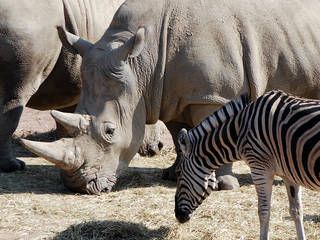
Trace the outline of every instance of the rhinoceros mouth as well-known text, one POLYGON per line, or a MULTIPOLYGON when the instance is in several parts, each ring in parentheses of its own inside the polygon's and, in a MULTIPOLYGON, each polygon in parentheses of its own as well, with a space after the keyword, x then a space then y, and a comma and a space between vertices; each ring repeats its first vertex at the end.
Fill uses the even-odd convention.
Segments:
POLYGON ((116 176, 110 176, 106 177, 102 177, 93 179, 88 182, 86 186, 85 192, 89 194, 96 195, 100 195, 102 191, 103 192, 107 192, 107 193, 111 191, 113 186, 115 185, 117 179, 116 176))

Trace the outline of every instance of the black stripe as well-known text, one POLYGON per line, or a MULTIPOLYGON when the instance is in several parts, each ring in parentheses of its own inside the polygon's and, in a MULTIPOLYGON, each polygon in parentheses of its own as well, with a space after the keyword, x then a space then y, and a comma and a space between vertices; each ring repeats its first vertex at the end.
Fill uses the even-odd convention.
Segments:
MULTIPOLYGON (((297 147, 297 143, 301 135, 303 135, 306 130, 307 130, 314 126, 312 125, 308 125, 308 123, 304 123, 303 125, 299 126, 300 127, 296 129, 292 136, 291 141, 291 146, 292 160, 294 164, 295 169, 296 169, 300 180, 302 181, 302 177, 300 172, 299 169, 296 153, 297 147)), ((292 116, 286 125, 283 126, 287 129, 284 130, 286 130, 291 126, 295 124, 298 120, 311 113, 313 113, 320 110, 319 109, 317 106, 317 108, 307 109, 301 110, 292 116)))
MULTIPOLYGON (((258 114, 258 129, 261 142, 262 140, 263 147, 267 148, 269 153, 268 153, 265 151, 264 151, 268 156, 271 151, 270 147, 266 140, 265 135, 263 132, 267 125, 263 125, 263 120, 262 118, 264 110, 264 105, 265 107, 266 103, 269 99, 267 96, 265 97, 264 97, 260 105, 261 105, 258 114)), ((266 111, 266 119, 268 115, 266 111)), ((268 134, 268 132, 265 133, 268 134)))
MULTIPOLYGON (((310 171, 308 167, 309 154, 312 150, 313 147, 317 146, 318 143, 319 145, 320 139, 320 132, 318 132, 309 139, 306 142, 303 147, 302 156, 302 161, 304 169, 309 179, 314 183, 319 186, 320 185, 316 184, 310 173, 310 171)), ((309 124, 304 124, 307 130, 311 128, 320 121, 320 115, 317 115, 317 116, 311 119, 308 123, 309 124)))
MULTIPOLYGON (((208 158, 211 163, 215 160, 214 159, 213 156, 209 153, 207 149, 206 143, 208 140, 208 149, 209 147, 210 140, 211 138, 207 135, 209 135, 205 128, 202 125, 201 128, 202 126, 202 131, 205 133, 203 137, 204 140, 202 145, 201 148, 202 146, 202 151, 204 155, 208 158)), ((206 160, 204 159, 202 159, 203 164, 207 170, 211 169, 213 168, 209 165, 208 164, 206 160)), ((210 131, 211 134, 214 131, 210 131)), ((216 165, 215 163, 214 165, 216 165)))
POLYGON ((271 143, 272 143, 270 134, 269 133, 269 128, 270 128, 269 124, 269 120, 272 106, 273 106, 275 102, 278 98, 277 97, 273 97, 270 99, 269 100, 265 110, 265 122, 264 122, 267 136, 274 155, 276 154, 276 151, 274 147, 271 143))
POLYGON ((220 154, 220 153, 216 151, 215 147, 213 145, 214 137, 214 133, 215 129, 210 121, 208 121, 212 130, 209 137, 211 140, 212 141, 208 141, 208 147, 212 153, 215 159, 211 159, 215 162, 211 162, 212 164, 216 166, 220 166, 224 163, 223 159, 220 154))
MULTIPOLYGON (((256 147, 262 152, 266 155, 268 155, 268 154, 263 148, 259 142, 257 142, 256 138, 254 136, 253 137, 251 133, 255 131, 251 131, 249 132, 248 133, 248 138, 255 146, 256 147)), ((253 150, 256 154, 261 156, 261 157, 265 157, 266 156, 262 156, 255 150, 256 149, 252 147, 252 152, 253 150)))
POLYGON ((203 136, 201 134, 197 126, 195 129, 196 133, 197 131, 198 138, 196 142, 196 145, 195 152, 197 157, 194 158, 194 159, 197 164, 201 166, 201 162, 199 157, 200 156, 201 156, 200 151, 200 147, 198 146, 202 144, 200 144, 203 136))
MULTIPOLYGON (((279 115, 280 111, 284 105, 283 99, 282 101, 281 99, 277 105, 276 110, 274 112, 272 122, 272 133, 273 141, 275 145, 274 147, 279 158, 281 156, 280 151, 279 144, 277 139, 278 133, 278 127, 277 122, 279 115)), ((276 101, 281 95, 280 91, 275 97, 276 101)), ((281 167, 284 172, 283 166, 281 166, 281 167)))
POLYGON ((230 141, 231 150, 233 159, 236 160, 237 158, 237 149, 238 135, 236 131, 235 124, 235 118, 232 118, 228 126, 229 134, 232 141, 234 142, 235 146, 232 146, 230 141))
POLYGON ((314 169, 314 173, 318 181, 320 181, 320 156, 315 162, 314 169))
POLYGON ((255 122, 254 120, 257 115, 259 104, 260 106, 260 102, 264 99, 264 97, 260 97, 254 102, 253 106, 254 104, 254 108, 253 110, 254 116, 252 116, 252 119, 250 123, 250 129, 254 130, 252 131, 254 135, 255 138, 259 138, 257 137, 257 133, 254 131, 255 127, 255 122))

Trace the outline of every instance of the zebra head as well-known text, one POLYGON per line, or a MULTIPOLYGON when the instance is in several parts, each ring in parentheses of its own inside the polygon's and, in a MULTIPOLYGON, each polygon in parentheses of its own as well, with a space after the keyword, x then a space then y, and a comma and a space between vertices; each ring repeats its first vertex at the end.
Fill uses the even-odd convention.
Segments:
POLYGON ((183 223, 188 221, 190 218, 192 213, 203 201, 212 191, 218 189, 218 184, 215 175, 215 171, 212 169, 206 172, 196 163, 200 162, 193 157, 195 156, 192 152, 192 143, 190 140, 188 133, 186 129, 182 129, 179 134, 178 139, 179 147, 178 156, 180 160, 179 164, 176 168, 177 182, 177 188, 175 196, 175 215, 179 222, 183 223))

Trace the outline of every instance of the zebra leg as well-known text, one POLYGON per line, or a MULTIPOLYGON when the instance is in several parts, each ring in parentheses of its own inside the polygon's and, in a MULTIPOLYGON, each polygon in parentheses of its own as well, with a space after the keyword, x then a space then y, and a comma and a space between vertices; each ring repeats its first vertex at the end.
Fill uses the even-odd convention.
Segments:
POLYGON ((305 236, 303 224, 303 212, 301 198, 301 187, 292 183, 288 181, 284 180, 287 191, 287 193, 289 201, 289 211, 291 216, 294 220, 296 228, 298 239, 299 240, 305 240, 305 236))
POLYGON ((272 193, 273 175, 266 171, 257 171, 257 169, 251 168, 251 173, 253 182, 255 186, 258 198, 258 212, 260 223, 260 240, 268 240, 269 238, 269 227, 270 213, 271 197, 272 193))

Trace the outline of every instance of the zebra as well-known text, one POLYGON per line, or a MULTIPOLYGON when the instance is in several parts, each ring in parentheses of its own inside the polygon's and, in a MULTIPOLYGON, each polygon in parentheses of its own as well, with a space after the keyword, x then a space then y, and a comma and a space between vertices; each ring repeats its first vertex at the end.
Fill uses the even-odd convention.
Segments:
POLYGON ((301 199, 301 186, 314 190, 320 191, 320 101, 299 98, 278 90, 273 90, 261 96, 254 101, 250 103, 248 94, 244 94, 223 106, 205 119, 198 125, 189 131, 182 129, 178 136, 179 149, 181 160, 176 170, 178 181, 175 197, 175 215, 179 222, 183 223, 189 220, 192 213, 212 191, 217 189, 218 184, 213 171, 222 165, 236 161, 244 160, 250 169, 253 182, 255 186, 258 198, 258 212, 260 223, 260 239, 269 239, 269 227, 271 196, 274 175, 280 176, 285 184, 289 201, 289 211, 295 223, 298 239, 305 239, 303 224, 303 215, 301 199))

